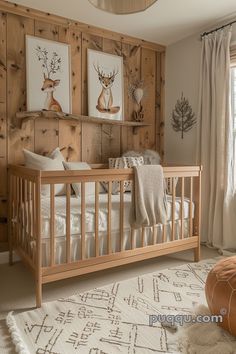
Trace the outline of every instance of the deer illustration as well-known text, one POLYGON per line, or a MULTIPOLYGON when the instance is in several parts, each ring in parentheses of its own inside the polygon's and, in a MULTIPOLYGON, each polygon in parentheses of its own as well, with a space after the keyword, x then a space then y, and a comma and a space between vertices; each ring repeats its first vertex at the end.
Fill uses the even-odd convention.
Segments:
POLYGON ((44 109, 46 110, 50 110, 59 112, 63 112, 61 106, 57 100, 55 99, 53 95, 55 91, 57 86, 60 84, 60 80, 58 79, 53 80, 50 76, 52 75, 50 74, 55 74, 60 70, 61 66, 61 59, 56 52, 53 52, 52 58, 51 59, 49 63, 48 62, 48 51, 44 48, 43 50, 39 45, 36 49, 36 54, 38 58, 38 60, 42 63, 43 77, 44 80, 43 83, 41 90, 47 94, 46 97, 44 104, 44 109))
POLYGON ((97 105, 96 107, 98 111, 103 112, 105 112, 113 114, 117 113, 120 109, 120 107, 113 107, 113 100, 112 87, 115 80, 116 75, 118 74, 118 70, 114 70, 108 74, 104 73, 100 68, 99 65, 95 66, 94 64, 94 69, 98 74, 98 78, 100 83, 102 87, 102 90, 98 98, 97 105))

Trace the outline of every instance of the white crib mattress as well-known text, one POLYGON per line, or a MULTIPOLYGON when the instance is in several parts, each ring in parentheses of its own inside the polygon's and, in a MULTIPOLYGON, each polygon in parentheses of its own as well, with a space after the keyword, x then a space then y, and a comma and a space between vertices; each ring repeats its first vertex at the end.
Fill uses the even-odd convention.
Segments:
MULTIPOLYGON (((55 264, 62 264, 66 262, 66 196, 55 197, 55 264)), ((71 206, 70 210, 71 214, 70 222, 71 246, 71 262, 81 260, 81 208, 80 199, 72 195, 70 201, 71 206)), ((85 214, 86 224, 85 251, 85 258, 95 257, 95 216, 94 197, 88 197, 86 200, 86 210, 85 214)), ((50 198, 42 198, 42 265, 47 267, 50 263, 50 198)), ((107 204, 108 194, 99 194, 99 255, 107 254, 107 225, 108 213, 107 204)), ((120 195, 112 195, 111 224, 111 244, 112 252, 120 252, 120 234, 119 230, 120 214, 120 195)), ((131 234, 129 220, 129 214, 131 206, 131 193, 124 193, 124 219, 123 250, 131 249, 131 234)), ((155 229, 147 226, 144 230, 144 246, 162 242, 163 227, 160 223, 155 229)), ((175 208, 175 227, 174 236, 176 240, 180 237, 180 221, 181 199, 176 197, 175 208)), ((189 217, 190 201, 186 198, 184 201, 184 237, 188 237, 189 233, 189 217)), ((142 233, 139 228, 133 232, 134 248, 141 247, 142 243, 142 233)), ((168 195, 167 211, 168 219, 171 220, 172 202, 172 197, 168 195)), ((166 226, 166 242, 171 239, 172 222, 168 222, 166 226)), ((194 216, 194 204, 192 210, 194 216)))
MULTIPOLYGON (((57 196, 55 199, 55 237, 66 236, 66 196, 57 196)), ((79 235, 81 231, 81 199, 71 195, 70 202, 70 231, 71 235, 79 235)), ((86 233, 93 233, 95 229, 95 196, 90 196, 86 198, 86 210, 85 215, 86 233)), ((42 239, 50 238, 50 197, 44 197, 41 202, 42 208, 41 213, 42 211, 42 239)), ((99 194, 99 232, 106 232, 107 228, 108 210, 107 206, 108 194, 99 194)), ((120 226, 120 195, 112 195, 111 225, 112 231, 118 231, 120 226)), ((129 220, 129 216, 131 205, 131 193, 124 193, 124 229, 130 228, 129 220)), ((176 197, 175 208, 175 221, 181 218, 181 198, 176 197)), ((190 200, 186 197, 184 200, 184 219, 188 219, 189 217, 190 200)), ((168 195, 167 198, 167 216, 168 220, 171 220, 172 205, 172 197, 168 195)), ((194 216, 194 203, 192 209, 194 216)))

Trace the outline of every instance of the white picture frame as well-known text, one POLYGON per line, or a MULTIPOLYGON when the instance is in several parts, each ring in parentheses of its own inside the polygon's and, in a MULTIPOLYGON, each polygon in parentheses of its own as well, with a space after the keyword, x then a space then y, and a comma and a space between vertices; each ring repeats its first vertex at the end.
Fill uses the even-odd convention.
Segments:
POLYGON ((93 50, 88 48, 87 53, 88 61, 87 59, 88 68, 87 66, 88 74, 88 112, 89 116, 114 120, 123 120, 124 99, 123 94, 123 57, 93 50))
POLYGON ((71 113, 72 106, 71 91, 71 64, 70 45, 65 43, 58 42, 40 38, 34 36, 26 35, 26 70, 27 92, 27 111, 50 110, 60 112, 71 113))

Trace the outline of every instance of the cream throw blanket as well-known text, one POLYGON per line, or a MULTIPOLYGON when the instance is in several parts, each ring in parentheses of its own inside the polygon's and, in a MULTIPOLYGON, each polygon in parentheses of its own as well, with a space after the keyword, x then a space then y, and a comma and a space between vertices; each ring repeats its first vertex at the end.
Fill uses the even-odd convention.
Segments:
POLYGON ((131 209, 130 222, 133 227, 138 228, 142 226, 152 226, 156 224, 161 223, 165 224, 167 216, 166 211, 166 201, 165 186, 163 171, 162 167, 159 165, 143 165, 134 167, 134 189, 132 197, 132 205, 131 209))

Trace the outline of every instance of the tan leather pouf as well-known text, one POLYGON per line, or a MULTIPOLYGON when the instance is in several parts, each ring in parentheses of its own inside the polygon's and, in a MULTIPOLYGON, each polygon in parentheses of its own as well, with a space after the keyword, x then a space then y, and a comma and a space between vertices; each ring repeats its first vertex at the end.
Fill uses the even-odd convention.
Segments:
POLYGON ((210 311, 214 315, 223 315, 223 322, 218 324, 232 334, 236 336, 236 255, 222 260, 217 263, 209 273, 206 281, 205 292, 207 301, 210 311))

